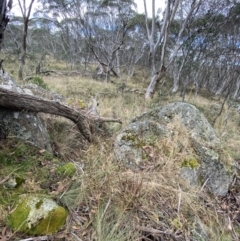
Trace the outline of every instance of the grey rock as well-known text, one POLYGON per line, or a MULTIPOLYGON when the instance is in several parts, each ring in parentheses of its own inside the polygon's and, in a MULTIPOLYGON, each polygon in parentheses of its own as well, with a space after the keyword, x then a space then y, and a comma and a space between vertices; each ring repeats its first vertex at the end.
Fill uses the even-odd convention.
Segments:
POLYGON ((126 164, 126 166, 132 168, 132 167, 137 168, 142 162, 144 158, 144 151, 142 148, 143 145, 147 145, 160 140, 160 139, 171 135, 171 130, 169 130, 164 126, 154 121, 145 120, 141 121, 132 123, 123 130, 117 137, 115 143, 115 150, 118 160, 126 164))
POLYGON ((165 106, 154 109, 142 115, 135 118, 132 122, 140 121, 141 120, 147 118, 148 120, 152 120, 161 123, 165 125, 173 121, 174 117, 178 116, 184 126, 189 132, 190 136, 194 138, 199 138, 202 140, 209 142, 213 142, 216 144, 220 142, 215 131, 201 112, 194 106, 187 103, 180 102, 176 102, 165 106))
MULTIPOLYGON (((0 136, 3 138, 7 136, 10 136, 22 139, 31 143, 39 147, 47 150, 52 151, 49 137, 48 133, 40 118, 38 117, 37 113, 26 111, 18 111, 10 109, 4 108, 0 108, 0 136)), ((16 84, 12 77, 6 73, 0 75, 0 87, 20 93, 31 94, 30 92, 25 90, 16 84)))
POLYGON ((10 136, 22 139, 34 145, 47 150, 52 151, 50 143, 50 141, 48 133, 45 127, 40 119, 36 113, 30 112, 23 112, 15 111, 7 109, 0 108, 0 118, 1 132, 6 134, 4 135, 6 136, 10 136))
POLYGON ((203 224, 199 218, 195 217, 194 228, 191 230, 192 238, 191 240, 198 241, 209 240, 208 230, 206 226, 203 224))
POLYGON ((177 129, 185 129, 180 133, 177 142, 173 144, 178 147, 180 153, 184 141, 189 144, 185 148, 189 153, 189 160, 184 160, 179 171, 180 176, 192 185, 199 185, 207 187, 209 191, 214 194, 222 196, 226 195, 233 178, 233 174, 232 159, 221 143, 216 132, 203 115, 195 106, 186 103, 179 102, 156 108, 133 119, 129 125, 123 129, 121 133, 117 135, 114 146, 117 160, 129 168, 138 169, 147 161, 145 155, 145 146, 151 146, 151 148, 165 139, 174 140, 173 136, 177 129))

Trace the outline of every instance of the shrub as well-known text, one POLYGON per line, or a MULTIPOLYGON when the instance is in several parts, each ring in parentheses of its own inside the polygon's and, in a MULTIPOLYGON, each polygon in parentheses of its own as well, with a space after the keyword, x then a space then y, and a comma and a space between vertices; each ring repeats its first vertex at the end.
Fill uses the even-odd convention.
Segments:
POLYGON ((36 76, 34 77, 33 77, 31 81, 32 83, 37 85, 45 89, 48 89, 48 86, 47 85, 41 77, 36 76))

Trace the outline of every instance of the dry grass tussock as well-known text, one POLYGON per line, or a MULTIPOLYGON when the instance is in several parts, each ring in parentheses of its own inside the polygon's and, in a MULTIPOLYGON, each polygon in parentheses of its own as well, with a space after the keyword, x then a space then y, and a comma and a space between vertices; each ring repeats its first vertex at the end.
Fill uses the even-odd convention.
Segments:
MULTIPOLYGON (((153 107, 181 100, 181 96, 164 94, 158 96, 154 101, 146 103, 142 95, 136 92, 127 91, 122 93, 118 91, 118 87, 121 83, 118 79, 115 84, 111 83, 107 84, 86 78, 78 77, 54 76, 43 79, 50 88, 65 96, 64 102, 76 108, 88 108, 92 97, 97 97, 99 102, 99 114, 105 117, 120 117, 124 123, 121 127, 118 123, 107 124, 101 136, 96 137, 95 143, 87 147, 79 140, 78 132, 74 125, 62 118, 51 118, 47 121, 52 142, 55 146, 58 160, 62 163, 73 162, 77 168, 77 172, 73 177, 62 180, 58 179, 59 185, 53 193, 54 198, 69 209, 70 213, 65 229, 53 236, 49 236, 49 240, 96 241, 185 240, 227 240, 237 240, 235 234, 239 227, 229 224, 229 219, 221 213, 222 208, 219 200, 209 196, 202 188, 191 187, 179 177, 179 168, 184 160, 189 154, 189 144, 187 139, 181 138, 186 134, 184 129, 177 120, 171 124, 174 130, 174 134, 171 140, 165 140, 160 143, 156 143, 153 147, 144 147, 149 158, 149 162, 138 172, 127 169, 114 158, 113 144, 115 136, 133 117, 146 111, 153 107), (59 188, 61 183, 64 188, 59 188), (70 184, 64 186, 64 182, 70 184)), ((236 123, 237 112, 232 111, 225 129, 225 139, 231 135, 231 142, 227 143, 230 150, 235 150, 239 144, 239 129, 236 123)), ((212 110, 208 107, 215 105, 217 101, 207 99, 201 96, 196 97, 190 94, 185 97, 191 103, 203 109, 205 114, 209 115, 212 110)), ((146 83, 133 81, 126 82, 128 90, 137 89, 144 93, 146 83)), ((224 126, 220 119, 226 112, 219 117, 217 128, 224 126)), ((51 178, 55 171, 54 167, 47 178, 51 178)), ((32 174, 33 178, 37 178, 37 168, 32 174)), ((19 237, 17 233, 11 237, 19 237)), ((21 238, 27 238, 23 234, 21 238)), ((169 89, 163 92, 168 93, 169 89)))
MULTIPOLYGON (((142 171, 136 172, 127 169, 117 163, 114 156, 112 148, 109 144, 99 142, 89 148, 82 160, 82 173, 73 183, 60 199, 61 202, 68 207, 72 215, 68 223, 68 229, 83 240, 186 240, 191 236, 196 238, 192 240, 220 240, 221 236, 225 235, 224 225, 219 219, 213 207, 216 204, 199 188, 193 188, 179 178, 179 167, 181 164, 185 150, 182 155, 173 158, 174 154, 167 151, 158 152, 158 162, 154 163, 150 162, 142 171)), ((158 150, 166 150, 166 143, 157 143, 158 150)), ((167 144, 172 146, 175 151, 178 148, 174 141, 167 144)))
MULTIPOLYGON (((148 106, 144 104, 143 99, 143 95, 135 92, 123 93, 118 90, 123 82, 121 81, 116 82, 107 84, 102 83, 102 82, 87 78, 78 76, 74 77, 62 76, 56 76, 54 77, 49 77, 45 80, 51 89, 53 89, 60 93, 64 96, 66 96, 65 102, 70 105, 73 103, 77 103, 77 101, 82 101, 82 107, 88 108, 92 101, 92 98, 96 98, 99 102, 99 106, 98 111, 101 116, 112 117, 120 117, 124 123, 128 123, 132 118, 138 114, 147 110, 148 106)), ((142 86, 134 85, 130 82, 126 84, 126 90, 130 90, 137 89, 143 92, 142 86)))

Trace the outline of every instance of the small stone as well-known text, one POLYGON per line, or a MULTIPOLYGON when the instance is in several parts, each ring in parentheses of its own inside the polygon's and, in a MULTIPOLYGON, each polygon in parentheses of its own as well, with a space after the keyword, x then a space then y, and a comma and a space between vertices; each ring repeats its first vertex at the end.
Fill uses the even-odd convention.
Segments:
POLYGON ((14 177, 9 179, 2 185, 6 188, 11 189, 13 189, 19 187, 25 180, 22 178, 18 177, 14 177))

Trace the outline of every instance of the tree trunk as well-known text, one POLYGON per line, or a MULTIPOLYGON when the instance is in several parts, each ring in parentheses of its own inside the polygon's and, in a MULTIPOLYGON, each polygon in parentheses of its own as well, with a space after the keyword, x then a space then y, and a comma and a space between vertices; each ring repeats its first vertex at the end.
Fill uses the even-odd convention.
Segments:
MULTIPOLYGON (((4 37, 4 32, 9 21, 9 19, 7 15, 7 1, 5 0, 4 1, 2 0, 0 3, 0 49, 1 51, 1 47, 4 37)), ((11 8, 10 6, 9 8, 11 8)))
POLYGON ((22 13, 23 19, 23 30, 22 35, 23 33, 22 39, 22 43, 21 50, 19 58, 19 63, 18 76, 19 80, 23 80, 23 73, 25 62, 27 47, 28 26, 29 25, 30 17, 31 12, 34 1, 35 0, 31 0, 28 7, 26 7, 26 0, 21 1, 19 0, 18 1, 22 13))
POLYGON ((153 98, 153 96, 156 90, 157 83, 161 81, 166 74, 166 70, 164 66, 161 71, 162 72, 157 73, 153 76, 151 77, 151 81, 149 85, 145 95, 145 99, 149 99, 153 98))
POLYGON ((200 6, 201 0, 193 0, 190 8, 182 25, 178 34, 177 40, 175 44, 168 64, 164 63, 165 61, 166 50, 166 46, 169 36, 169 27, 173 20, 179 4, 179 0, 175 1, 174 2, 170 10, 170 5, 171 1, 167 1, 167 6, 166 6, 164 19, 159 37, 156 43, 154 44, 155 25, 155 0, 152 1, 152 24, 151 35, 148 25, 146 2, 146 0, 144 0, 145 16, 146 26, 149 43, 150 51, 150 57, 152 70, 154 72, 151 78, 151 81, 146 92, 145 97, 147 99, 153 98, 154 93, 158 83, 166 74, 166 70, 163 71, 161 68, 165 65, 167 69, 172 63, 175 59, 181 46, 183 34, 190 20, 192 15, 196 9, 200 6), (161 39, 164 39, 163 44, 160 65, 160 69, 161 69, 160 73, 155 74, 156 64, 155 51, 161 43, 161 39), (154 45, 154 50, 152 48, 153 43, 154 45))
POLYGON ((116 52, 116 63, 117 61, 116 68, 116 72, 118 75, 119 77, 121 73, 120 66, 120 54, 118 49, 116 52))
POLYGON ((37 66, 35 68, 35 73, 36 75, 40 75, 41 73, 41 66, 46 54, 45 52, 44 52, 41 57, 38 63, 37 62, 37 66))
POLYGON ((24 64, 25 60, 24 62, 25 54, 24 55, 23 51, 22 49, 19 57, 19 63, 18 74, 18 78, 19 80, 23 80, 23 72, 24 64))
POLYGON ((235 88, 235 90, 233 94, 233 98, 235 99, 238 98, 240 90, 240 78, 238 77, 236 81, 237 81, 235 88))
POLYGON ((48 100, 35 97, 35 96, 19 93, 12 91, 6 89, 0 88, 0 106, 3 107, 18 110, 26 110, 34 112, 40 112, 52 114, 65 117, 73 121, 77 126, 80 132, 89 142, 92 138, 90 130, 89 125, 92 120, 93 123, 93 120, 83 113, 78 112, 58 102, 48 100))

